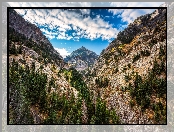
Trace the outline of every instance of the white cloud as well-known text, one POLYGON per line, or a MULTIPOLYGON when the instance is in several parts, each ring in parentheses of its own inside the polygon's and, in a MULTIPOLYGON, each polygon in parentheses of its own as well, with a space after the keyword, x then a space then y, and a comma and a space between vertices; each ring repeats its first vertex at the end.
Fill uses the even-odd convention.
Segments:
MULTIPOLYGON (((136 18, 140 16, 148 13, 151 13, 155 10, 153 9, 109 9, 108 11, 112 13, 114 14, 112 15, 117 15, 122 18, 122 21, 125 22, 129 23, 133 22, 136 18)), ((165 2, 112 2, 111 1, 110 6, 117 7, 158 7, 165 2)))
POLYGON ((63 32, 62 32, 55 38, 60 39, 66 39, 65 33, 63 32))
POLYGON ((61 48, 53 48, 58 51, 63 58, 64 58, 69 55, 71 54, 64 48, 60 49, 61 48))
POLYGON ((17 13, 21 14, 19 15, 24 15, 26 10, 16 9, 15 9, 17 13))
POLYGON ((43 28, 39 29, 46 34, 51 35, 56 35, 59 34, 55 32, 51 32, 50 30, 50 32, 47 30, 43 28))
POLYGON ((127 22, 128 24, 132 22, 138 17, 142 15, 144 15, 148 13, 152 13, 155 9, 109 9, 108 11, 112 13, 114 14, 112 15, 117 15, 117 17, 121 17, 121 18, 123 22, 127 22))
POLYGON ((52 39, 56 37, 52 35, 51 35, 45 34, 46 37, 50 39, 52 39))
MULTIPOLYGON (((33 10, 28 10, 26 16, 25 14, 24 18, 32 23, 36 23, 41 26, 48 24, 48 28, 52 30, 54 28, 58 29, 57 30, 57 32, 62 32, 56 37, 59 39, 65 39, 69 40, 70 39, 79 40, 79 39, 68 36, 64 36, 66 31, 74 29, 78 38, 82 37, 84 33, 89 34, 91 34, 85 37, 92 40, 97 38, 102 37, 103 41, 105 39, 109 39, 116 35, 117 31, 115 30, 117 29, 113 30, 112 25, 110 25, 98 16, 97 15, 96 19, 91 19, 90 17, 84 18, 81 16, 77 15, 77 13, 68 11, 68 10, 63 11, 63 9, 60 13, 60 11, 57 12, 53 10, 47 10, 47 12, 40 10, 35 11, 33 10), (53 17, 52 11, 55 13, 53 17), (81 35, 79 31, 81 31, 82 34, 81 35), (42 17, 40 16, 42 13, 42 17), (71 27, 72 25, 72 29, 71 27)), ((50 32, 44 31, 44 32, 47 37, 48 35, 50 39, 55 38, 55 37, 56 34, 50 32), (54 37, 51 37, 52 34, 54 37)), ((84 13, 89 13, 90 11, 91 10, 84 9, 84 13)), ((81 11, 83 11, 82 8, 81 11)))
POLYGON ((114 14, 112 15, 117 15, 123 12, 123 9, 109 9, 108 11, 112 13, 114 14))
POLYGON ((35 10, 36 15, 40 17, 43 17, 44 15, 45 14, 41 11, 43 10, 35 10))
POLYGON ((59 34, 56 32, 49 31, 43 28, 39 29, 43 32, 45 36, 51 40, 51 39, 55 38, 56 34, 57 35, 59 34))
MULTIPOLYGON (((18 9, 17 11, 22 15, 23 15, 26 20, 31 22, 40 26, 44 26, 47 24, 49 29, 54 30, 56 29, 58 34, 52 31, 44 31, 45 35, 50 39, 54 38, 63 39, 71 40, 69 39, 78 40, 83 37, 93 40, 101 37, 104 40, 108 40, 108 41, 116 36, 119 31, 119 29, 113 28, 112 25, 102 19, 101 16, 98 16, 94 19, 93 19, 89 17, 84 18, 80 15, 75 12, 75 11, 55 9, 56 10, 37 9, 39 10, 27 9, 18 9), (68 35, 64 35, 68 33, 67 32, 67 31, 74 29, 74 34, 72 36, 68 35), (25 13, 26 11, 26 15, 24 15, 25 13)), ((76 6, 80 7, 84 6, 89 7, 101 6, 101 7, 106 5, 108 6, 123 7, 139 7, 158 6, 165 2, 101 2, 96 2, 98 3, 90 2, 7 2, 12 6, 21 7, 25 6, 26 7, 69 7, 67 6, 76 7, 76 6)), ((131 23, 129 22, 131 22, 140 15, 152 12, 152 10, 147 10, 141 11, 128 9, 124 10, 116 9, 112 9, 108 10, 115 15, 121 14, 119 16, 121 17, 123 22, 131 23)), ((91 13, 89 9, 79 9, 83 16, 85 13, 87 16, 91 13)))
POLYGON ((90 10, 86 9, 80 9, 80 10, 83 15, 87 14, 88 16, 90 14, 90 10))
MULTIPOLYGON (((105 21, 99 16, 95 16, 97 17, 93 19, 89 17, 83 18, 83 16, 79 15, 75 12, 73 11, 56 9, 54 10, 34 10, 30 9, 28 10, 27 11, 27 15, 24 16, 25 19, 33 23, 37 23, 37 25, 42 26, 46 25, 47 24, 49 29, 51 30, 56 29, 58 34, 55 33, 55 31, 46 31, 46 29, 42 29, 42 30, 45 34, 47 36, 51 39, 56 37, 58 39, 64 39, 68 40, 72 39, 77 41, 81 38, 84 37, 92 40, 100 37, 104 40, 108 40, 114 37, 115 37, 118 32, 118 30, 114 28, 112 28, 112 25, 105 21), (66 35, 68 30, 69 31, 73 29, 75 31, 74 32, 72 36, 66 35), (55 13, 53 17, 53 12, 55 13), (86 34, 88 35, 83 35, 86 34), (42 14, 42 18, 41 16, 42 14), (52 34, 52 38, 51 36, 52 34)), ((87 9, 81 9, 81 13, 83 11, 84 14, 89 14, 91 10, 87 9)))

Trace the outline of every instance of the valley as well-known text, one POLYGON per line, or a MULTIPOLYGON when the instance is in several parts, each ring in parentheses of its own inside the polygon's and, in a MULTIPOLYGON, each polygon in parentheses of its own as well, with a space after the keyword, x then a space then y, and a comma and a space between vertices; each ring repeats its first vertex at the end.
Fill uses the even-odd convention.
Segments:
POLYGON ((8 74, 9 78, 8 87, 8 94, 9 124, 166 124, 166 100, 167 96, 166 55, 166 8, 156 9, 153 13, 140 16, 131 23, 124 30, 119 32, 115 39, 99 55, 83 46, 75 50, 69 55, 64 58, 57 52, 49 41, 42 33, 40 29, 33 24, 29 23, 12 9, 9 10, 8 45, 8 74))

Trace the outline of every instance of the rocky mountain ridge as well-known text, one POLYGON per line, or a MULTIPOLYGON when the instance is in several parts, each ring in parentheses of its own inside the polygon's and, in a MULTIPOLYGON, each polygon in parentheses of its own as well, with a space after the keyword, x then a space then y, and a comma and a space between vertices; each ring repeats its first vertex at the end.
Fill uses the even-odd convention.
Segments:
POLYGON ((52 59, 54 58, 53 62, 57 62, 57 60, 58 60, 62 61, 63 64, 63 58, 55 49, 54 49, 52 45, 46 37, 46 36, 43 35, 41 31, 36 25, 32 24, 29 22, 28 22, 18 14, 17 13, 15 10, 9 9, 9 26, 10 30, 12 28, 13 31, 17 32, 17 34, 21 34, 21 36, 27 39, 33 41, 36 46, 46 48, 44 49, 48 49, 49 53, 48 53, 52 59), (57 58, 54 57, 56 56, 57 58))
POLYGON ((82 47, 74 51, 68 56, 63 60, 69 64, 69 66, 73 66, 74 67, 78 70, 81 71, 79 70, 84 70, 88 68, 88 67, 92 67, 92 66, 95 62, 97 60, 98 56, 95 52, 89 50, 82 46, 82 47))
POLYGON ((87 86, 92 90, 96 96, 100 95, 102 99, 106 101, 109 108, 111 109, 115 109, 123 122, 127 124, 149 124, 158 123, 157 114, 162 121, 160 123, 164 123, 166 120, 166 115, 156 111, 153 105, 157 107, 159 102, 162 104, 164 112, 166 109, 166 94, 164 91, 161 96, 155 93, 159 89, 166 91, 166 9, 157 9, 151 14, 144 15, 139 17, 132 23, 123 31, 118 34, 116 39, 112 42, 109 45, 105 50, 99 57, 98 62, 96 63, 91 71, 91 75, 86 79, 87 86), (155 91, 153 87, 160 80, 165 84, 164 85, 156 86, 157 87, 155 91), (144 84, 147 80, 147 83, 150 77, 154 82, 153 86, 151 85, 144 84), (142 81, 139 82, 140 87, 136 86, 136 82, 138 78, 142 81), (146 95, 146 90, 148 91, 149 86, 150 93, 146 95), (135 93, 136 89, 144 92, 139 92, 135 93), (144 102, 148 102, 147 104, 144 102))
POLYGON ((53 100, 52 97, 53 95, 60 100, 62 96, 68 99, 73 95, 76 99, 78 95, 78 91, 73 87, 71 85, 63 75, 59 71, 67 64, 63 60, 63 58, 53 47, 46 37, 42 33, 40 29, 34 25, 30 23, 25 21, 19 14, 17 14, 15 10, 9 9, 9 35, 8 39, 9 57, 9 76, 10 80, 9 85, 9 95, 11 95, 9 98, 10 103, 9 107, 10 115, 10 123, 25 124, 31 122, 35 124, 39 124, 43 123, 46 118, 50 113, 46 112, 42 105, 47 105, 44 103, 48 101, 50 109, 54 105, 48 100, 53 100), (25 97, 23 100, 27 102, 22 102, 21 97, 25 97), (31 98, 39 98, 34 100, 31 98), (33 120, 28 120, 27 117, 31 119, 33 120), (18 96, 16 92, 20 93, 18 96), (20 113, 18 114, 13 114, 11 113, 20 113), (16 120, 20 117, 21 119, 16 120), (30 105, 25 105, 28 103, 30 105), (25 107, 20 107, 22 105, 25 107), (23 95, 26 93, 27 95, 23 95))

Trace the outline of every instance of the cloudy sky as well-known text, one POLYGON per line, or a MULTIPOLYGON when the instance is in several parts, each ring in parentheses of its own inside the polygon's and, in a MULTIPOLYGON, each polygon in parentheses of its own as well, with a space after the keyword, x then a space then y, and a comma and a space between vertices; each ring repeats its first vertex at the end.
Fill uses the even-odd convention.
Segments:
MULTIPOLYGON (((43 33, 50 41, 55 49, 64 57, 69 54, 73 51, 83 46, 95 52, 99 55, 102 49, 106 48, 109 44, 117 35, 119 31, 121 31, 128 26, 129 23, 133 22, 136 18, 140 16, 148 13, 152 13, 155 9, 133 9, 135 8, 129 9, 75 9, 68 8, 64 9, 15 9, 23 18, 39 27, 43 33)), ((59 2, 54 3, 54 2, 47 3, 43 2, 41 3, 27 2, 29 3, 23 2, 17 2, 13 3, 9 1, 10 6, 17 7, 65 7, 72 6, 77 7, 75 6, 82 7, 80 6, 93 7, 97 6, 118 7, 158 7, 165 2, 151 2, 145 3, 137 2, 139 3, 133 2, 121 2, 123 3, 115 2, 67 2, 63 3, 59 2)))

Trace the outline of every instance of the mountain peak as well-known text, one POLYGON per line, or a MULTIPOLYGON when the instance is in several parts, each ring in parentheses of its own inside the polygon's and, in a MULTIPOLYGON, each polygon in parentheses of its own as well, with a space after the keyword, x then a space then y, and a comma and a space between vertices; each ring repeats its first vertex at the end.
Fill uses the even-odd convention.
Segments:
POLYGON ((83 46, 78 49, 85 50, 89 50, 83 46))
POLYGON ((80 48, 85 49, 87 49, 83 46, 80 48))
POLYGON ((64 59, 64 61, 69 63, 72 67, 72 63, 74 67, 78 70, 83 70, 87 68, 89 66, 93 65, 95 61, 98 57, 98 55, 94 52, 89 50, 83 46, 82 47, 74 51, 68 56, 64 59))

